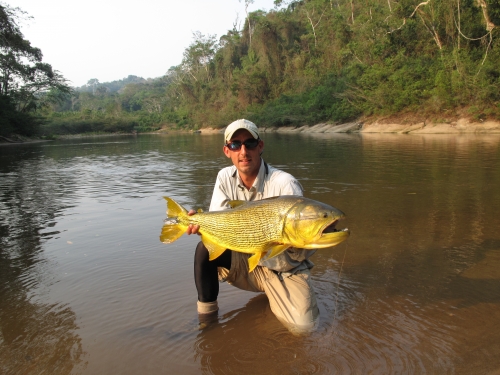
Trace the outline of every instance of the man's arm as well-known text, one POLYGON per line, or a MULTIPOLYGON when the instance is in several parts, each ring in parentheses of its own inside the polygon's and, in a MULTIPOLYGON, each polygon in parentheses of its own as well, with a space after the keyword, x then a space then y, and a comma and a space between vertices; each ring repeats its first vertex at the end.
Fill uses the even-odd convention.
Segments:
MULTIPOLYGON (((226 188, 222 179, 221 176, 222 171, 220 171, 217 177, 213 192, 210 206, 209 211, 218 211, 223 210, 227 208, 227 204, 231 199, 226 193, 226 188)), ((198 234, 199 226, 197 225, 190 224, 186 230, 186 234, 198 234)), ((196 210, 190 210, 188 213, 189 216, 196 214, 196 210)))
POLYGON ((220 171, 217 177, 213 192, 210 206, 209 211, 219 211, 224 210, 228 208, 227 204, 231 199, 227 193, 228 189, 226 185, 225 180, 221 175, 223 171, 220 171))
POLYGON ((292 195, 303 196, 303 188, 299 182, 294 178, 290 181, 290 184, 283 189, 283 191, 282 195, 292 195))

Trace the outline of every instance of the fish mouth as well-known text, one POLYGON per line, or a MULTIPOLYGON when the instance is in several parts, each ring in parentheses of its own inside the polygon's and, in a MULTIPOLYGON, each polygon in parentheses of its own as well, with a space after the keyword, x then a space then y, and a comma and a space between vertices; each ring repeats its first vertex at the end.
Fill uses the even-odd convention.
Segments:
POLYGON ((328 233, 345 232, 349 232, 348 228, 341 229, 337 229, 336 227, 340 220, 341 219, 334 219, 330 224, 326 224, 321 233, 322 236, 328 234, 328 233))
POLYGON ((348 238, 350 234, 348 228, 341 229, 337 229, 336 226, 340 220, 336 219, 331 224, 326 224, 322 231, 321 230, 321 235, 317 241, 315 241, 315 245, 321 247, 327 247, 334 246, 342 242, 348 238))
POLYGON ((337 232, 341 231, 336 228, 337 223, 338 225, 339 220, 334 220, 333 222, 325 226, 322 231, 322 235, 326 234, 327 233, 337 232))

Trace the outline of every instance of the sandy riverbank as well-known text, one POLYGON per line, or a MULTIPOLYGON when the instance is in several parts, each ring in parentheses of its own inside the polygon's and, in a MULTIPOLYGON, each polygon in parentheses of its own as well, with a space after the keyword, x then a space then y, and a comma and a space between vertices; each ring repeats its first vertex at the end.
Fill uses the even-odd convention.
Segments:
MULTIPOLYGON (((420 122, 404 124, 394 123, 387 121, 361 122, 355 122, 343 124, 335 124, 323 123, 312 126, 267 128, 262 128, 262 132, 297 133, 305 132, 310 133, 388 133, 411 134, 451 134, 496 133, 500 134, 500 121, 493 121, 475 122, 465 119, 443 123, 437 122, 420 122)), ((224 129, 205 128, 200 129, 201 133, 222 133, 224 129)))
MULTIPOLYGON (((311 126, 306 125, 298 127, 275 127, 261 128, 261 132, 268 133, 274 132, 281 133, 382 133, 407 134, 500 134, 500 121, 494 121, 488 120, 481 122, 476 122, 466 119, 458 119, 460 120, 445 122, 410 122, 402 123, 385 120, 369 121, 364 122, 360 121, 342 124, 322 123, 311 126)), ((26 143, 43 142, 47 142, 47 140, 37 139, 31 139, 24 137, 16 137, 14 141, 1 137, 0 140, 0 145, 13 145, 26 143)), ((62 139, 67 138, 99 137, 117 135, 115 134, 101 134, 97 135, 76 135, 58 136, 62 139)), ((196 132, 203 134, 223 133, 224 128, 219 129, 215 128, 202 128, 196 132)), ((183 133, 188 131, 182 130, 163 129, 154 133, 183 133)))

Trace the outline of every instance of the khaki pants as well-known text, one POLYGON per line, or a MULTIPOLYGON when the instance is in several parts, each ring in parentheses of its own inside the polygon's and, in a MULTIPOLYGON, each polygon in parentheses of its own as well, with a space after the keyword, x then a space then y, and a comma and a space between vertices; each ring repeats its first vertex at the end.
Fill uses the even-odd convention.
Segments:
POLYGON ((315 329, 319 319, 319 312, 315 295, 310 278, 310 271, 307 269, 296 273, 288 277, 283 277, 266 267, 257 266, 250 274, 248 271, 248 254, 233 251, 230 272, 225 268, 218 268, 219 274, 219 280, 224 281, 240 289, 256 292, 265 292, 269 300, 271 310, 280 321, 291 331, 295 333, 309 332, 315 329))

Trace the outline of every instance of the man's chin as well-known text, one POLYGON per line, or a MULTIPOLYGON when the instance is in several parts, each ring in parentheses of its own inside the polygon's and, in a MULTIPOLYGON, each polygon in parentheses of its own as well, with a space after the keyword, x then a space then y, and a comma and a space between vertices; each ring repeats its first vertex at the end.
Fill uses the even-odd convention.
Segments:
POLYGON ((250 162, 239 162, 238 164, 241 169, 252 169, 256 167, 250 162))
POLYGON ((238 166, 238 170, 242 173, 245 174, 254 172, 256 169, 258 172, 258 168, 250 164, 241 164, 241 162, 238 166))

